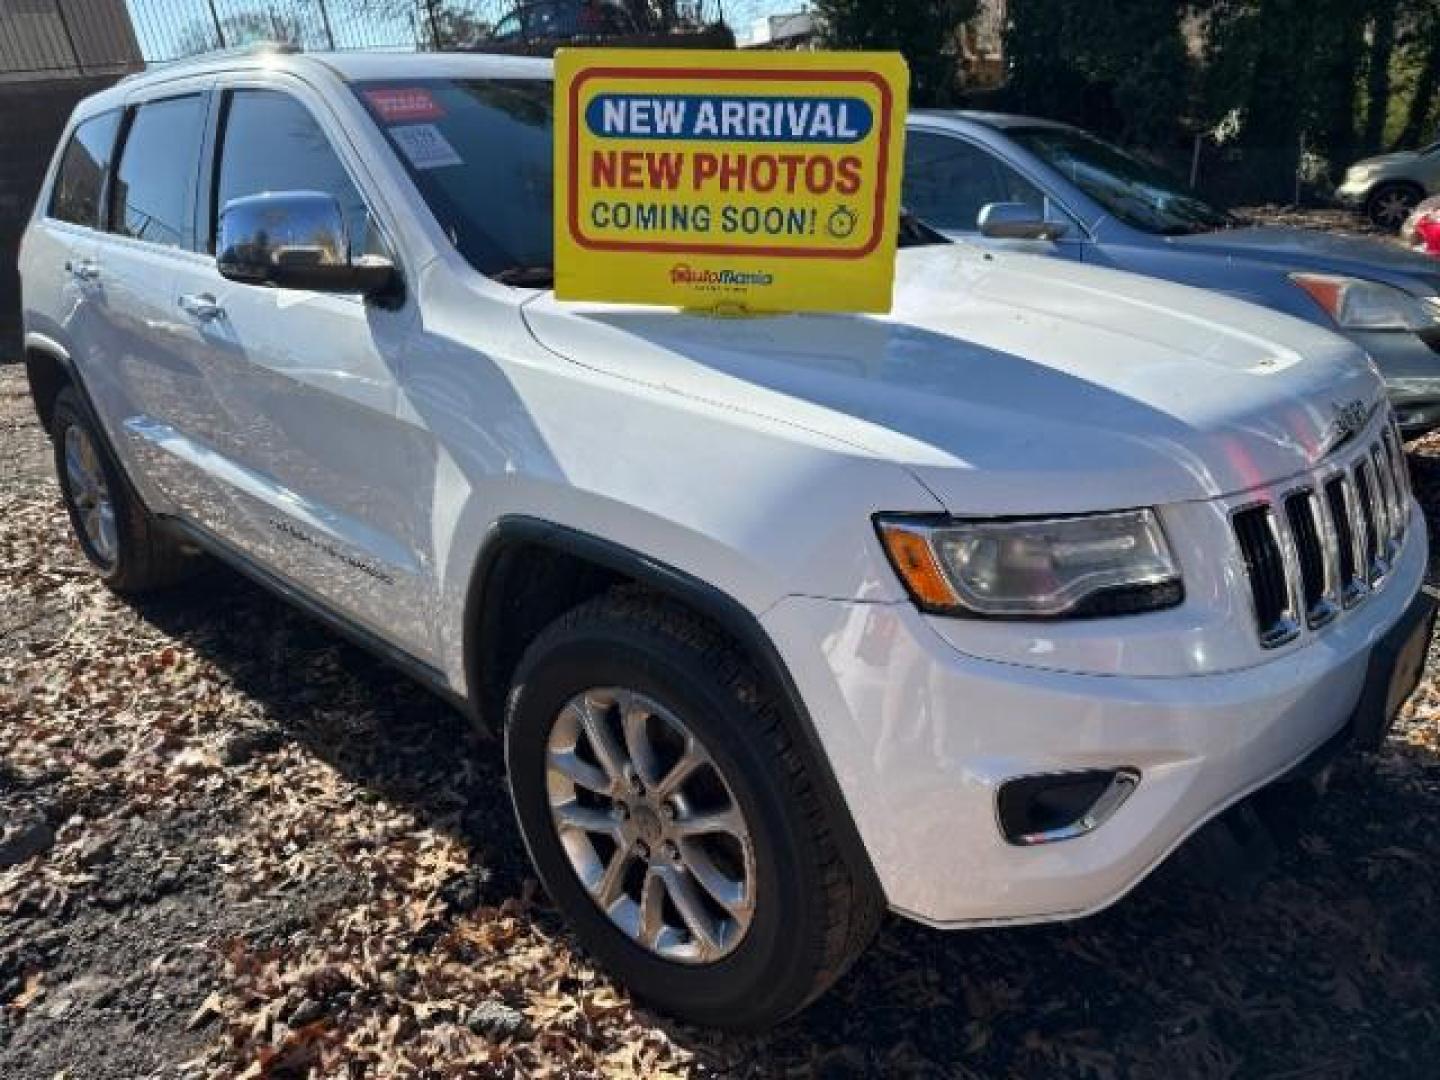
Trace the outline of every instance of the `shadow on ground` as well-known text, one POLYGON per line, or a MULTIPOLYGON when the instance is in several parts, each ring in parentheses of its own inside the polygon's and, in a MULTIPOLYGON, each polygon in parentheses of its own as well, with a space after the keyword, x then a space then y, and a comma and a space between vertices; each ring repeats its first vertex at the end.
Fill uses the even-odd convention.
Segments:
MULTIPOLYGON (((948 934, 894 921, 844 982, 802 1016, 765 1037, 725 1037, 654 1021, 696 1054, 762 1074, 788 1063, 832 1074, 991 1075, 1062 1071, 1074 1075, 1429 1076, 1440 1042, 1437 978, 1440 974, 1440 841, 1432 823, 1440 813, 1440 761, 1423 741, 1394 741, 1375 759, 1343 761, 1325 799, 1291 807, 1293 827, 1281 840, 1278 865, 1249 895, 1238 896, 1193 867, 1167 866, 1116 908, 1086 921, 1046 927, 948 934)), ((146 601, 139 611, 160 630, 193 646, 264 707, 277 737, 297 743, 357 784, 464 840, 493 898, 521 895, 530 872, 506 799, 498 743, 475 739, 462 718, 422 690, 228 571, 216 569, 196 588, 146 601), (456 799, 456 756, 472 755, 475 765, 456 799), (364 709, 331 708, 337 694, 364 709)), ((531 911, 549 933, 564 934, 558 918, 542 906, 531 911)), ((1440 464, 1426 459, 1417 473, 1423 484, 1440 482, 1440 464)))

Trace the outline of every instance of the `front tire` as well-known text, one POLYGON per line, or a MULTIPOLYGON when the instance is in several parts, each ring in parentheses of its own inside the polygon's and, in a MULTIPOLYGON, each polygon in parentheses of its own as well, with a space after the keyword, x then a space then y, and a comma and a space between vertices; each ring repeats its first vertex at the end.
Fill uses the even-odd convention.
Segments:
POLYGON ((1402 182, 1381 183, 1366 200, 1366 215, 1377 228, 1398 233, 1414 209, 1424 197, 1424 192, 1415 185, 1402 182))
POLYGON ((117 592, 136 594, 173 584, 193 574, 198 559, 162 531, 130 487, 97 423, 74 388, 66 386, 57 396, 51 420, 51 435, 57 476, 73 530, 82 551, 106 585, 117 592))
POLYGON ((754 1030, 772 1025, 803 1008, 837 979, 870 941, 882 912, 877 888, 841 856, 811 773, 789 735, 779 707, 732 644, 681 607, 640 594, 618 593, 592 601, 563 616, 532 643, 517 670, 507 709, 506 750, 513 800, 530 854, 550 895, 589 949, 640 996, 673 1015, 708 1026, 754 1030))

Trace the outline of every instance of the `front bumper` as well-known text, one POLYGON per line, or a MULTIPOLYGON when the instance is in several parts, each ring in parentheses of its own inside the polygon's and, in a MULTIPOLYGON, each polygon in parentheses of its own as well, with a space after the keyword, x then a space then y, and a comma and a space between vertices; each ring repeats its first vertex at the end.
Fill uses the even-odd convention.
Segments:
POLYGON ((778 604, 762 620, 792 670, 892 909, 929 924, 950 927, 1045 921, 1088 915, 1117 901, 1199 827, 1237 801, 1286 773, 1343 729, 1360 702, 1372 650, 1405 615, 1421 586, 1426 558, 1423 521, 1416 510, 1409 541, 1385 588, 1301 648, 1258 666, 1211 675, 1150 679, 1070 674, 974 658, 954 649, 908 604, 867 604, 794 597, 778 604), (1032 774, 1118 768, 1138 770, 1140 785, 1108 821, 1086 836, 1037 848, 1007 844, 996 822, 996 794, 1004 781, 1032 774))
POLYGON ((1350 209, 1358 209, 1362 207, 1375 185, 1375 181, 1370 179, 1362 181, 1352 181, 1347 179, 1334 191, 1334 200, 1343 207, 1350 209))

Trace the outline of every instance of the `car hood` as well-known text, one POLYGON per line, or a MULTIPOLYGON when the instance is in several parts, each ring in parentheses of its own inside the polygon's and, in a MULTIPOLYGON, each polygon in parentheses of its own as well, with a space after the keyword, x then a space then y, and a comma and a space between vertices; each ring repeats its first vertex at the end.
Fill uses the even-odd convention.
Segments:
POLYGON ((1349 167, 1349 171, 1399 165, 1403 165, 1418 160, 1421 156, 1418 151, 1411 150, 1409 151, 1398 151, 1366 158, 1356 162, 1349 167))
POLYGON ((1213 498, 1290 476, 1313 466, 1331 447, 1338 408, 1359 400, 1369 410, 1384 399, 1374 368, 1352 344, 1315 326, 1205 291, 1037 256, 981 253, 961 244, 900 252, 894 310, 887 316, 817 314, 729 319, 644 307, 563 303, 544 293, 524 306, 525 317, 538 341, 573 362, 718 406, 807 430, 908 468, 954 514, 1066 513, 1213 498))
POLYGON ((1382 241, 1304 229, 1276 227, 1255 227, 1172 238, 1171 242, 1180 251, 1282 265, 1288 269, 1354 276, 1393 284, 1418 295, 1435 295, 1440 292, 1440 272, 1431 260, 1382 241))

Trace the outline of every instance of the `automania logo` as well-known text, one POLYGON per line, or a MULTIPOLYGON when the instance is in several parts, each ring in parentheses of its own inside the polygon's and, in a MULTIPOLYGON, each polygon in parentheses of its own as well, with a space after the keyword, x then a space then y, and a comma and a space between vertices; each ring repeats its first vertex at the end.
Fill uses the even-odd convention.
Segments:
POLYGON ((686 264, 676 264, 670 271, 671 284, 680 285, 705 286, 740 286, 763 287, 774 284, 774 275, 761 271, 717 270, 699 269, 686 264))

